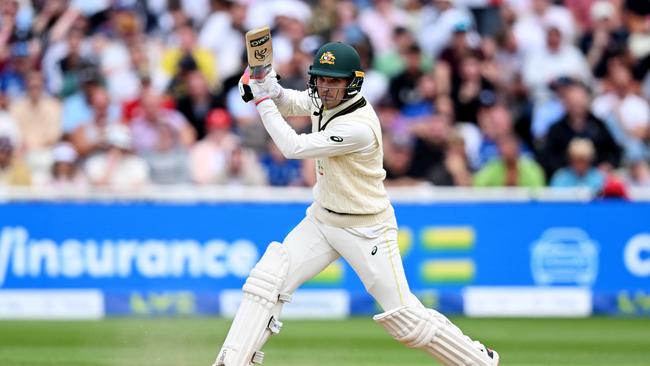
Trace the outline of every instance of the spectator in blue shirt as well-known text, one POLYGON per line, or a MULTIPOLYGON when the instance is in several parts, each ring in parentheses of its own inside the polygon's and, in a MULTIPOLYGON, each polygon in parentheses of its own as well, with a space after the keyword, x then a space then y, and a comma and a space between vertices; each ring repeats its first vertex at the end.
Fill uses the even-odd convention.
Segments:
POLYGON ((595 157, 595 149, 591 140, 584 138, 574 138, 570 143, 568 149, 568 155, 569 165, 558 170, 552 177, 550 186, 555 187, 587 187, 595 192, 599 192, 602 188, 605 182, 605 174, 593 166, 593 162, 595 157))
POLYGON ((270 141, 268 152, 261 157, 261 163, 265 170, 267 175, 267 181, 270 186, 296 186, 303 185, 302 169, 300 160, 290 159, 285 158, 274 143, 270 141))

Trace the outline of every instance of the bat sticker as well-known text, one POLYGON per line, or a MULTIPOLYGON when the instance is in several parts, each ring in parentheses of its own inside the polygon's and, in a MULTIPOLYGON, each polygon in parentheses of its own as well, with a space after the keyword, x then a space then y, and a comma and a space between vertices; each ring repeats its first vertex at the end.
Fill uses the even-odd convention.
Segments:
POLYGON ((255 59, 260 60, 258 61, 263 61, 266 57, 268 49, 266 48, 259 50, 255 50, 254 55, 255 59))

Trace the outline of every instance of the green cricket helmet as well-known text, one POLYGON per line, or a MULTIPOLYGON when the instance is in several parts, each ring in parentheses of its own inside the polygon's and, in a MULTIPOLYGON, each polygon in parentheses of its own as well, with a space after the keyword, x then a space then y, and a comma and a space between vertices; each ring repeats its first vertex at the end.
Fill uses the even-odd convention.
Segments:
POLYGON ((364 73, 362 70, 360 57, 357 51, 351 46, 347 44, 339 42, 332 42, 324 45, 317 51, 308 72, 310 76, 309 87, 310 95, 314 101, 318 94, 316 86, 316 78, 320 76, 338 78, 344 78, 348 80, 348 84, 345 88, 345 95, 343 100, 349 100, 360 92, 364 77, 364 73))

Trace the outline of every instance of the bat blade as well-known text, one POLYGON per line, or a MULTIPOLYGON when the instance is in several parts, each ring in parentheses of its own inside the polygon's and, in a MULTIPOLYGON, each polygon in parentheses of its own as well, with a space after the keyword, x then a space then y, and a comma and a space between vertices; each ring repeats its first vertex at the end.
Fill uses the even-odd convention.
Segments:
POLYGON ((251 70, 251 78, 256 79, 262 79, 271 71, 272 65, 272 45, 270 28, 267 26, 261 28, 253 29, 247 32, 245 36, 246 42, 247 56, 248 64, 251 70))

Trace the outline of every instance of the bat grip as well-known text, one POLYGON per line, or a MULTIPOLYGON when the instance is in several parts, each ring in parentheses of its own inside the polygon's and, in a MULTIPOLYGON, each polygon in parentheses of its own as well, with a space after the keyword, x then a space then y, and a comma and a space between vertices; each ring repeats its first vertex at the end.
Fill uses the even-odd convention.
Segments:
POLYGON ((272 69, 272 65, 267 65, 250 67, 251 73, 251 79, 260 80, 264 79, 271 71, 272 69))

